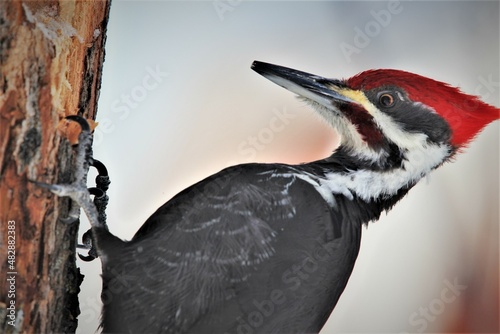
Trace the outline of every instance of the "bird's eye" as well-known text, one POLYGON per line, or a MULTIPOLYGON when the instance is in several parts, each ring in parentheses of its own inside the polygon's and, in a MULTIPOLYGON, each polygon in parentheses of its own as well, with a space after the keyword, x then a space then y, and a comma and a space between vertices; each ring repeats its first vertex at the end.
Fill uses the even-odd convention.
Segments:
POLYGON ((383 107, 390 107, 394 105, 395 100, 393 96, 391 94, 387 93, 384 93, 379 96, 379 104, 383 107))

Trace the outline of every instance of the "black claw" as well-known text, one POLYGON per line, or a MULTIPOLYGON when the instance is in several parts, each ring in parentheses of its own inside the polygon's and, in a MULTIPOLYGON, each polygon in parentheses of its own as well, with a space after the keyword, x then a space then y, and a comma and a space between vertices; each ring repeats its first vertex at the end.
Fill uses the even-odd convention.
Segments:
POLYGON ((98 160, 94 159, 93 158, 90 162, 91 166, 92 166, 97 169, 98 173, 98 174, 95 179, 97 188, 98 188, 105 192, 109 189, 110 181, 107 169, 103 163, 98 160))
POLYGON ((80 126, 82 130, 83 131, 90 132, 90 127, 87 121, 83 117, 76 115, 72 115, 64 117, 68 120, 69 120, 77 122, 80 126))
POLYGON ((89 262, 95 260, 90 256, 83 256, 82 254, 78 253, 77 253, 79 257, 82 261, 89 262))
POLYGON ((90 262, 96 259, 97 257, 96 255, 90 254, 90 250, 88 256, 81 255, 83 254, 78 253, 79 258, 83 261, 88 262, 90 262))
POLYGON ((80 255, 82 254, 78 253, 79 258, 85 262, 89 262, 97 258, 98 258, 97 250, 94 248, 92 238, 92 232, 89 228, 89 230, 83 234, 82 239, 83 244, 76 246, 79 248, 88 249, 88 256, 80 255))
POLYGON ((96 168, 100 176, 108 176, 108 172, 107 169, 103 163, 96 159, 92 159, 92 160, 90 163, 90 165, 96 168))

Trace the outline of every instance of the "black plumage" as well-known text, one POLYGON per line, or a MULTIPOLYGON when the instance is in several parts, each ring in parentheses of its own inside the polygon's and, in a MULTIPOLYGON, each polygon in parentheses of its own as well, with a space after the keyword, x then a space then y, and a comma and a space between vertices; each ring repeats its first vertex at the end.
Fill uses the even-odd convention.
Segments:
POLYGON ((406 191, 384 199, 365 202, 354 196, 350 199, 341 194, 334 194, 334 204, 328 203, 311 183, 298 176, 306 175, 319 183, 326 173, 336 172, 335 165, 342 166, 346 163, 329 163, 294 166, 279 164, 247 164, 228 168, 184 190, 158 209, 144 224, 130 242, 104 243, 102 251, 110 258, 103 269, 104 281, 124 285, 113 289, 110 285, 106 289, 103 330, 138 332, 238 333, 250 329, 261 333, 281 332, 292 333, 319 332, 345 287, 359 250, 362 224, 377 219, 382 211, 392 206, 406 191), (160 316, 151 320, 151 314, 160 316))

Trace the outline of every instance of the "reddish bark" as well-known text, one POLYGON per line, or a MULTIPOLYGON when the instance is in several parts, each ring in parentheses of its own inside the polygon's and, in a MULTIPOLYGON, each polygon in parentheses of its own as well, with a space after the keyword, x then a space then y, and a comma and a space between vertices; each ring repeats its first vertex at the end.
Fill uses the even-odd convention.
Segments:
POLYGON ((51 183, 71 181, 72 175, 73 154, 70 145, 55 129, 64 115, 79 114, 91 119, 95 117, 101 77, 106 29, 110 4, 109 0, 97 1, 4 1, 0 2, 0 288, 0 333, 75 332, 79 311, 77 295, 82 277, 75 265, 75 248, 78 224, 65 224, 57 220, 67 214, 69 199, 61 199, 27 181, 30 179, 51 183), (13 262, 13 247, 15 237, 15 259, 13 262))

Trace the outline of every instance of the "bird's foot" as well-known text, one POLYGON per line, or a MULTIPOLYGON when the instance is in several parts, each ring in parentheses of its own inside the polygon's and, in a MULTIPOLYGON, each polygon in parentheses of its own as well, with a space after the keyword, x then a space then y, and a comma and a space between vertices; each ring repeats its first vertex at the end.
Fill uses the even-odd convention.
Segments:
MULTIPOLYGON (((106 168, 104 166, 100 161, 94 160, 92 166, 96 167, 99 173, 96 179, 96 187, 88 188, 89 195, 94 195, 94 204, 97 210, 99 222, 104 226, 106 226, 106 209, 109 199, 106 193, 110 183, 106 168), (97 161, 98 165, 95 164, 97 161)), ((78 244, 77 247, 79 248, 88 250, 88 255, 86 256, 78 254, 81 260, 88 262, 93 260, 98 257, 97 251, 95 247, 95 242, 93 242, 92 233, 92 229, 90 229, 82 235, 82 244, 78 244)))
POLYGON ((91 229, 84 234, 82 238, 83 244, 77 246, 89 250, 89 255, 85 256, 79 255, 82 260, 86 261, 90 261, 98 257, 95 245, 92 239, 92 227, 102 227, 107 229, 106 222, 106 215, 105 211, 108 201, 108 196, 105 194, 109 187, 110 181, 106 167, 99 161, 92 158, 92 136, 89 125, 85 119, 79 116, 74 115, 65 117, 66 119, 77 122, 81 128, 81 132, 79 136, 79 143, 76 149, 76 158, 75 181, 69 184, 49 184, 33 181, 32 182, 41 187, 49 190, 60 197, 69 197, 73 200, 68 217, 61 219, 64 223, 73 223, 79 218, 80 208, 82 208, 87 216, 91 225, 91 229), (96 167, 98 174, 96 178, 96 187, 87 189, 87 175, 90 166, 96 167), (94 195, 94 199, 93 204, 90 199, 90 195, 94 195))

